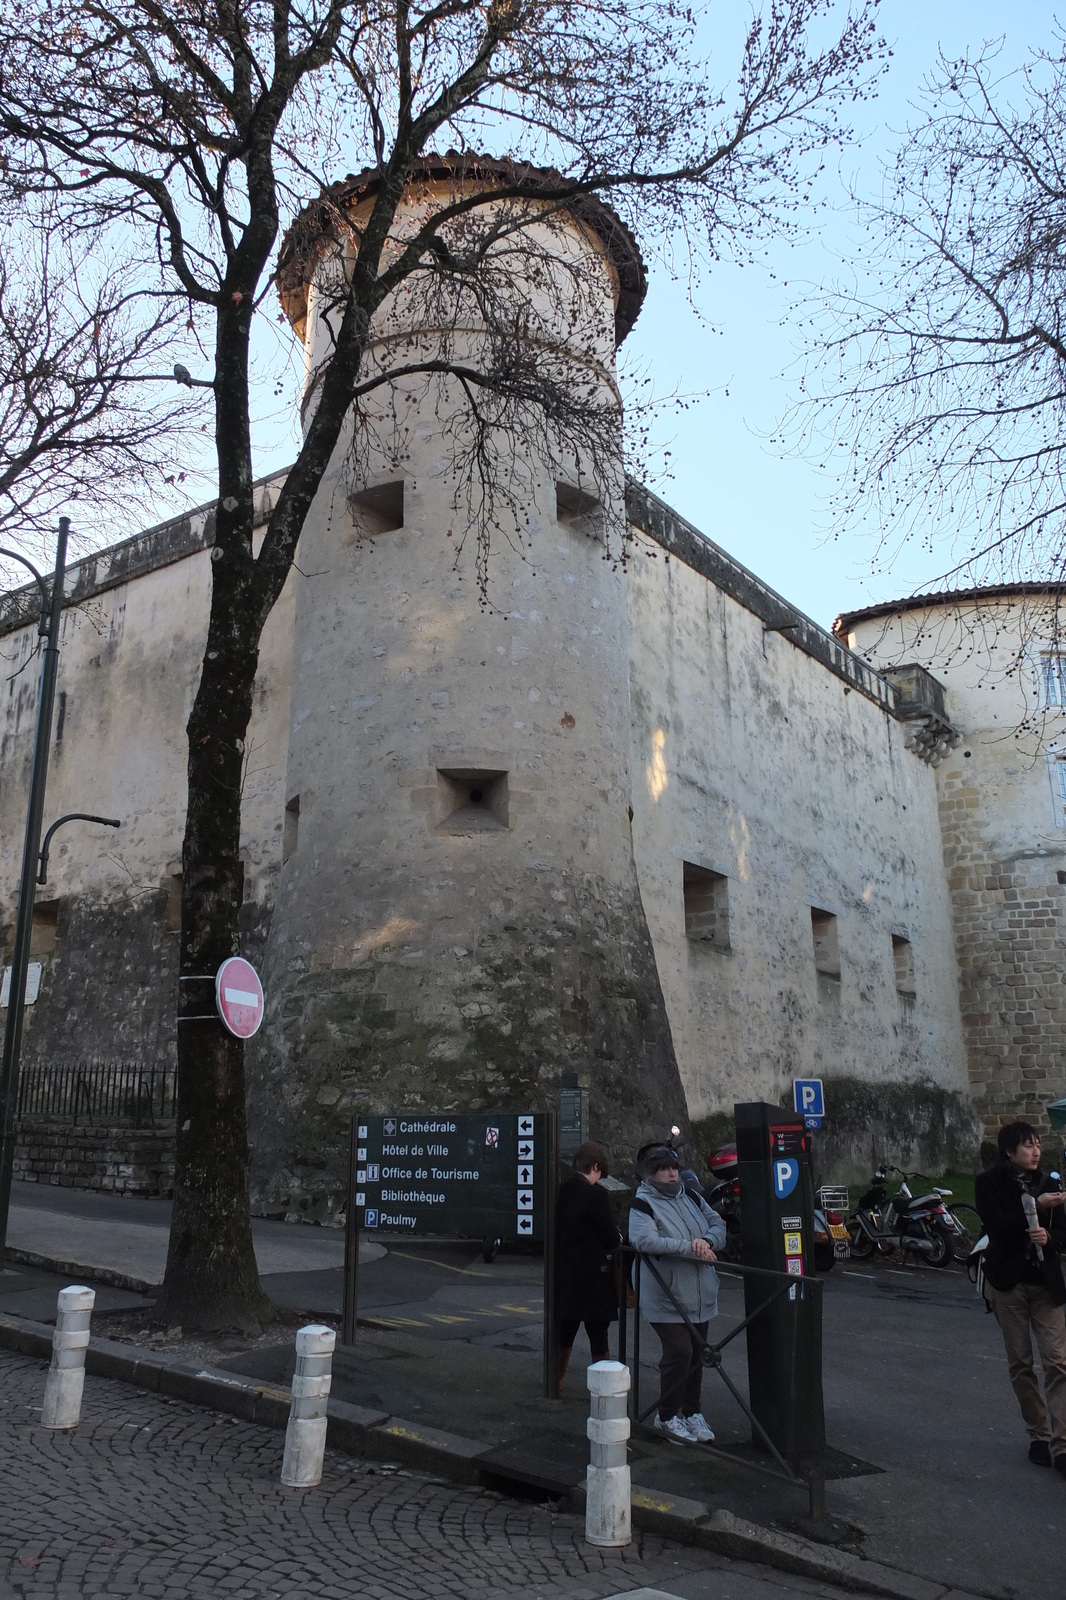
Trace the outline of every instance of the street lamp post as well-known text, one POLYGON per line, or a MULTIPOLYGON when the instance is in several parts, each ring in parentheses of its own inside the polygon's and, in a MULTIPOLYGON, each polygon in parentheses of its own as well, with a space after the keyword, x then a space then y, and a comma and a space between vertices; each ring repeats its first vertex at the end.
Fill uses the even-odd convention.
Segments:
POLYGON ((69 519, 60 517, 54 574, 50 599, 43 580, 32 564, 14 552, 1 552, 23 563, 33 574, 43 596, 39 632, 45 642, 25 834, 9 996, 0 1069, 0 1271, 5 1264, 15 1143, 19 1060, 43 812, 59 653, 59 643, 69 519))

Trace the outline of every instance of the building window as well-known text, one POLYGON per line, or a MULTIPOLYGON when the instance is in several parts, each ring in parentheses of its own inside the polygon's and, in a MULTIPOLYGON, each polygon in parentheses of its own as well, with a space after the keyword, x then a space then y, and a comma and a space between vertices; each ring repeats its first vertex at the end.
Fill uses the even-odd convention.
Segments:
POLYGON ((1048 708, 1066 709, 1066 656, 1056 653, 1043 655, 1040 659, 1041 681, 1044 706, 1048 708))
POLYGON ((296 852, 298 843, 300 808, 300 797, 298 793, 289 799, 285 807, 283 822, 282 859, 284 863, 296 852))
POLYGON ((729 904, 728 893, 730 880, 723 874, 686 861, 683 864, 683 886, 685 931, 687 939, 711 945, 715 948, 726 950, 730 948, 729 904))
POLYGON ((905 936, 893 934, 892 945, 896 988, 899 995, 906 1000, 913 1000, 916 992, 912 942, 905 936))
POLYGON ((29 954, 31 959, 39 959, 54 952, 57 938, 59 900, 36 902, 33 911, 29 954))
POLYGON ((508 775, 506 771, 468 768, 438 769, 439 814, 438 832, 464 834, 505 830, 509 827, 508 800, 508 775))
POLYGON ((839 920, 834 913, 811 907, 811 924, 816 971, 820 978, 825 978, 839 982, 841 974, 837 926, 839 920))
POLYGON ((165 928, 167 932, 181 932, 181 911, 183 878, 180 872, 168 876, 163 884, 166 894, 165 913, 165 928))
POLYGON ((358 537, 367 537, 402 528, 404 524, 404 480, 399 480, 366 488, 350 495, 349 504, 358 537))
POLYGON ((573 485, 561 481, 556 484, 556 523, 575 533, 579 533, 591 538, 601 538, 603 531, 603 515, 601 503, 596 497, 573 485))

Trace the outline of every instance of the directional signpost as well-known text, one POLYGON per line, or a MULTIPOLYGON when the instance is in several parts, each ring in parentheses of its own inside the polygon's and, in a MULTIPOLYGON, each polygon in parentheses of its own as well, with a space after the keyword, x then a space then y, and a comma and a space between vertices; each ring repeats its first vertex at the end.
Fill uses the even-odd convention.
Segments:
POLYGON ((543 1245, 545 1262, 545 1358, 554 1344, 554 1198, 557 1180, 557 1116, 538 1113, 444 1113, 411 1112, 352 1118, 347 1219, 343 1343, 355 1343, 357 1320, 358 1245, 361 1232, 410 1238, 427 1237, 530 1242, 543 1245))

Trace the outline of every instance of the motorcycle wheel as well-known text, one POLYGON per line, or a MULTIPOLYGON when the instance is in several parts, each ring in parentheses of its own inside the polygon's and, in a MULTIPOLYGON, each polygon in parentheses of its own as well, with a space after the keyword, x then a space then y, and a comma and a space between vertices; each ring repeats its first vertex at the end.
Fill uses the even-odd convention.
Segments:
POLYGON ((952 1243, 954 1258, 957 1262, 966 1263, 974 1246, 985 1231, 979 1215, 974 1208, 965 1203, 960 1202, 949 1207, 954 1223, 954 1232, 952 1243))
POLYGON ((866 1260, 873 1254, 874 1244, 859 1224, 853 1220, 848 1226, 852 1257, 857 1260, 866 1260))
POLYGON ((948 1266, 954 1260, 953 1251, 954 1235, 939 1228, 932 1228, 927 1235, 933 1248, 925 1258, 930 1266, 940 1268, 948 1266))

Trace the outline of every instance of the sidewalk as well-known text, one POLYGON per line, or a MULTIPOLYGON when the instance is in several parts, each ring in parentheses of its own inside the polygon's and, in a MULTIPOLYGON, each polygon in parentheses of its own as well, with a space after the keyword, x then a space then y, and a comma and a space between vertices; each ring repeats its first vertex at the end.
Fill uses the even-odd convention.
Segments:
MULTIPOLYGON (((930 1600, 951 1588, 1002 1597, 1021 1592, 1042 1600, 1060 1589, 1054 1532, 1066 1511, 1066 1487, 1058 1476, 1029 1466, 995 1324, 984 1315, 962 1273, 913 1270, 833 1273, 826 1285, 824 1364, 827 1434, 834 1451, 828 1488, 829 1512, 864 1530, 863 1555, 913 1577, 915 1599, 930 1600)), ((581 1462, 587 1404, 579 1348, 561 1400, 544 1400, 541 1393, 539 1261, 503 1255, 487 1266, 472 1249, 436 1247, 431 1254, 403 1241, 361 1270, 360 1327, 356 1348, 337 1357, 333 1393, 339 1402, 380 1420, 406 1418, 412 1434, 438 1429, 470 1441, 467 1454, 515 1441, 526 1458, 543 1451, 581 1462)), ((803 1493, 694 1450, 681 1450, 639 1430, 634 1436, 633 1479, 647 1503, 685 1502, 761 1525, 787 1524, 807 1510, 803 1493)), ((314 1229, 271 1223, 283 1263, 297 1256, 305 1268, 268 1274, 266 1286, 277 1302, 318 1317, 339 1311, 341 1273, 325 1263, 343 1241, 314 1229)), ((221 1354, 213 1364, 275 1391, 292 1375, 291 1341, 221 1354)), ((127 1228, 165 1230, 165 1214, 147 1222, 134 1202, 86 1196, 98 1246, 109 1232, 116 1261, 127 1228)), ((707 1375, 704 1406, 722 1443, 750 1456, 746 1428, 718 1380, 707 1375)), ((37 1213, 33 1226, 47 1231, 58 1254, 75 1238, 74 1195, 39 1206, 19 1193, 19 1210, 37 1213)), ((648 1330, 642 1353, 643 1405, 654 1400, 656 1341, 648 1330)), ((740 1314, 739 1290, 723 1282, 721 1332, 740 1314)), ((743 1387, 743 1339, 732 1348, 730 1374, 743 1387)), ((94 1332, 108 1338, 107 1309, 102 1301, 94 1332)))

